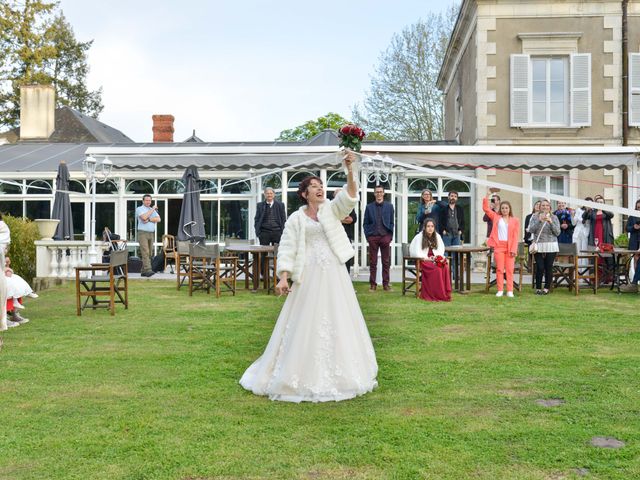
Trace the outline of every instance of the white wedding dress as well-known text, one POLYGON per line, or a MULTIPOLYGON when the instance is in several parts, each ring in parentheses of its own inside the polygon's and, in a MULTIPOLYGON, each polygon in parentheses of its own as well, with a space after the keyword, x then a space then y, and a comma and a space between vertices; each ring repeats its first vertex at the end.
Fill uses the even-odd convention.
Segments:
POLYGON ((372 343, 347 270, 332 251, 320 224, 305 215, 306 259, 301 283, 295 283, 283 306, 265 351, 247 370, 239 382, 244 388, 258 395, 267 395, 272 400, 295 402, 307 401, 318 402, 346 400, 369 392, 377 386, 377 364, 372 343))

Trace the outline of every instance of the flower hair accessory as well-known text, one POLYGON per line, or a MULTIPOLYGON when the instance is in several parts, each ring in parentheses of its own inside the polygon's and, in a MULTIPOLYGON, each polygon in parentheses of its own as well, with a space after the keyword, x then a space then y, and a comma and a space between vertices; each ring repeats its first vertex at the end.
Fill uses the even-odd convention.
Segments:
POLYGON ((338 131, 338 136, 340 140, 339 146, 350 149, 359 153, 361 149, 362 142, 366 135, 364 131, 359 127, 353 124, 348 124, 341 127, 338 131))

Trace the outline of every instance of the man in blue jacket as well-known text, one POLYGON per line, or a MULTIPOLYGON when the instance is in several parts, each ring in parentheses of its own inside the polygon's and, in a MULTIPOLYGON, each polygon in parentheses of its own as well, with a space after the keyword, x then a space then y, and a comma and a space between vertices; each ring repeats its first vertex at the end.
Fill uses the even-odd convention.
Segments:
POLYGON ((393 205, 389 202, 384 201, 384 188, 379 185, 374 188, 375 201, 367 205, 364 216, 363 225, 364 233, 369 245, 370 279, 370 292, 375 291, 377 287, 376 278, 378 258, 378 250, 381 254, 383 287, 386 292, 392 289, 389 284, 390 278, 390 273, 391 251, 390 246, 393 235, 394 227, 394 210, 393 205))

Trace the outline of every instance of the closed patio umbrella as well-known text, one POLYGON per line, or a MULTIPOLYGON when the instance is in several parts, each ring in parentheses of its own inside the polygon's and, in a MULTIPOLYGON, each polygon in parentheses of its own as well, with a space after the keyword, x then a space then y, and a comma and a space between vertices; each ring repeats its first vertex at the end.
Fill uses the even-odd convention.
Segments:
POLYGON ((179 222, 177 239, 181 241, 186 241, 188 240, 196 242, 203 241, 205 238, 204 218, 200 201, 200 187, 198 169, 194 166, 190 166, 186 170, 182 178, 185 188, 179 222))
POLYGON ((52 214, 52 218, 60 220, 57 226, 53 239, 56 240, 73 240, 74 233, 72 211, 68 193, 70 177, 69 171, 66 164, 63 160, 59 165, 56 180, 56 190, 52 214))

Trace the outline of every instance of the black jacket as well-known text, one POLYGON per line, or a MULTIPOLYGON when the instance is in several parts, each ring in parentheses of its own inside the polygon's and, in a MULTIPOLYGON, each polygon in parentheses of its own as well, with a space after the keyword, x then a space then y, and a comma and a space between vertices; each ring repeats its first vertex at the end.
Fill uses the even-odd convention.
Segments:
MULTIPOLYGON (((283 203, 274 199, 273 207, 275 215, 274 219, 282 232, 286 221, 286 216, 285 207, 283 203)), ((255 233, 258 237, 261 232, 262 224, 266 207, 267 209, 267 202, 258 202, 254 222, 255 233)))
MULTIPOLYGON (((438 232, 441 236, 443 234, 442 232, 446 229, 448 217, 449 205, 444 202, 440 202, 442 203, 439 209, 439 219, 437 227, 438 228, 438 232)), ((462 232, 460 236, 464 237, 465 229, 465 221, 463 208, 457 204, 455 206, 456 214, 458 222, 458 230, 462 232)), ((453 234, 457 235, 458 231, 453 234)))

